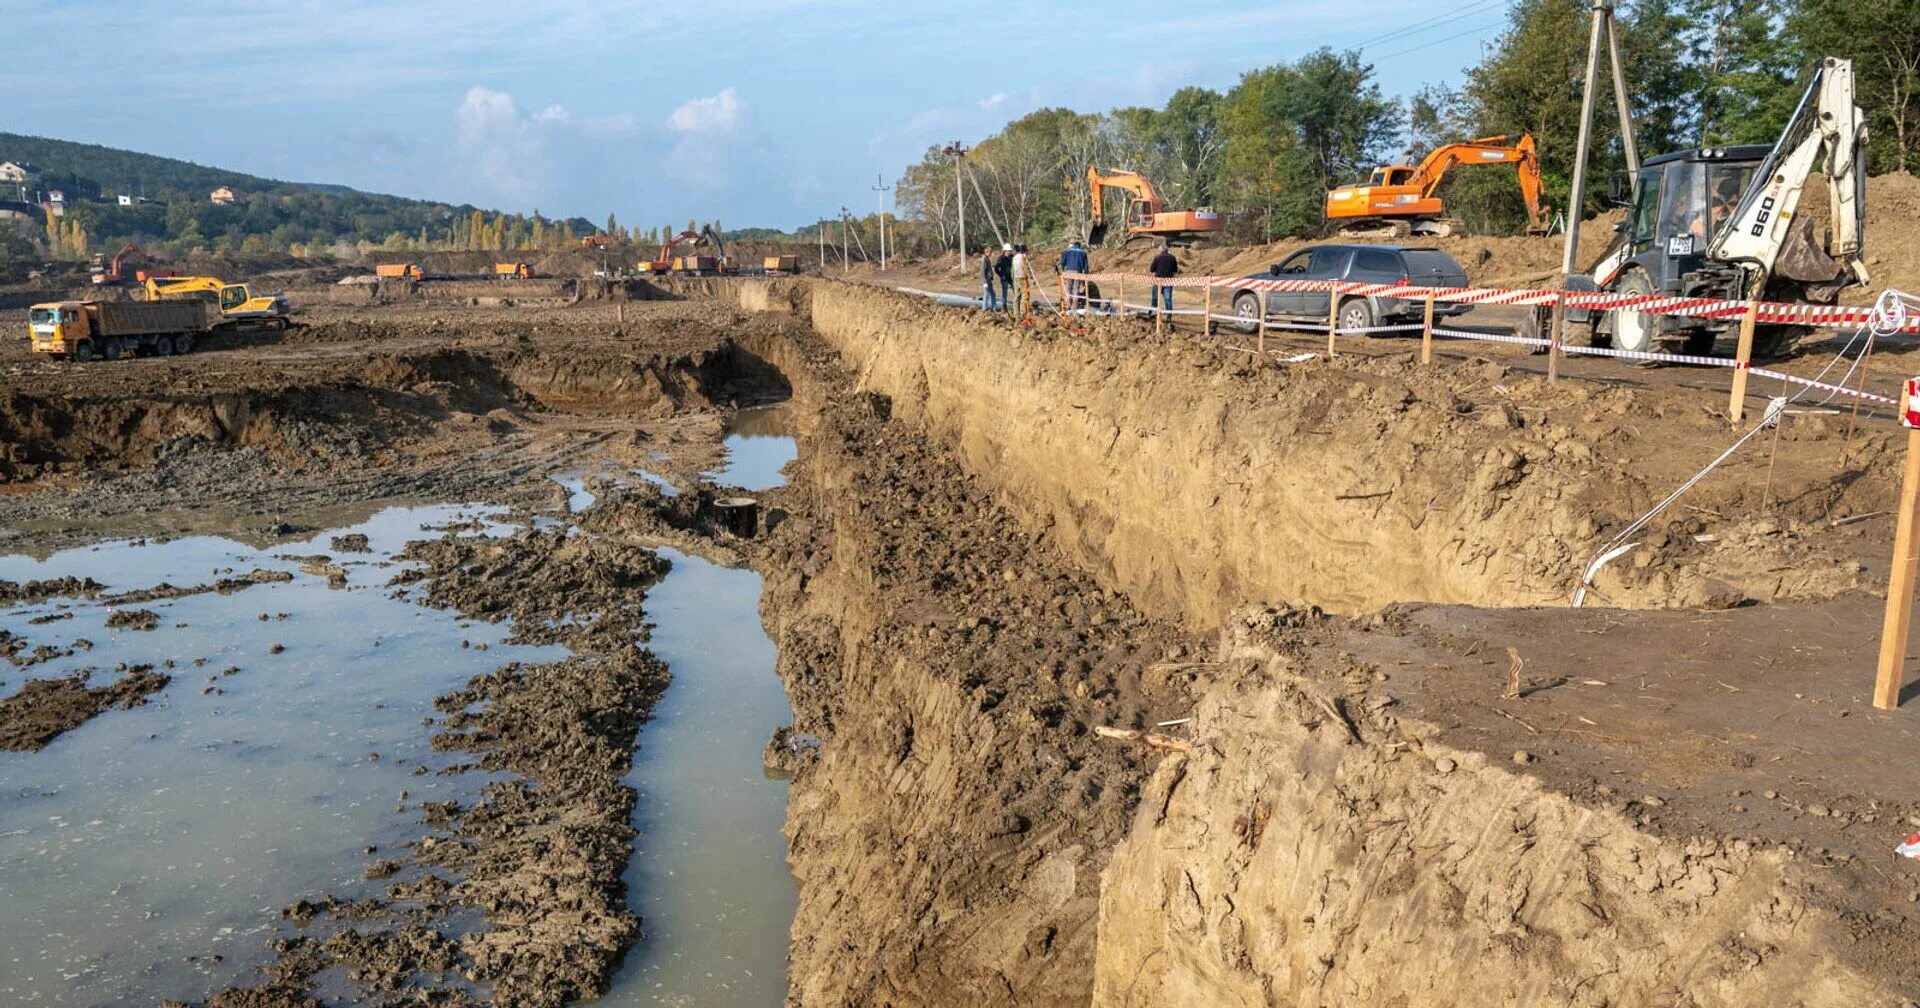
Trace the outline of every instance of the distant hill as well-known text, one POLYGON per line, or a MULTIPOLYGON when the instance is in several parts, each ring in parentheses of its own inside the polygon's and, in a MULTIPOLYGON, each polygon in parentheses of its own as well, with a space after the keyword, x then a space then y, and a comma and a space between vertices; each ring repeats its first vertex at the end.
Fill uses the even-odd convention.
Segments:
MULTIPOLYGON (((456 247, 480 243, 529 245, 538 233, 542 245, 558 246, 565 236, 592 234, 595 226, 584 218, 536 223, 527 217, 488 212, 467 204, 454 205, 362 192, 340 185, 287 182, 104 146, 0 132, 0 161, 29 165, 28 196, 59 189, 67 200, 66 231, 59 236, 22 230, 34 247, 9 234, 0 235, 0 258, 73 258, 135 242, 152 251, 184 254, 197 250, 229 254, 263 254, 375 246, 396 250, 456 247), (238 191, 240 199, 229 205, 214 204, 209 195, 223 185, 238 191), (147 202, 119 206, 121 195, 143 197, 147 202)), ((0 200, 18 196, 16 187, 0 182, 0 200)))

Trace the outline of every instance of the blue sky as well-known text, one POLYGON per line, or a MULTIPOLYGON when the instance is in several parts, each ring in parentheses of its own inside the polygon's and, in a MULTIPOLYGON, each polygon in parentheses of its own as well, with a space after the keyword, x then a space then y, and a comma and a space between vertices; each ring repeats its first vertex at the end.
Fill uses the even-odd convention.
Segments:
POLYGON ((564 3, 421 0, 298 2, 198 0, 159 11, 146 3, 7 0, 0 37, 0 128, 145 151, 268 176, 517 210, 600 219, 610 210, 643 227, 717 217, 728 226, 791 226, 874 204, 876 173, 889 183, 931 143, 978 140, 1020 113, 1057 104, 1085 111, 1159 102, 1181 85, 1229 88, 1243 70, 1294 58, 1322 45, 1363 48, 1388 94, 1407 95, 1425 82, 1456 82, 1502 26, 1506 0, 1466 0, 1441 7, 1428 0, 1300 0, 1283 3, 915 3, 862 0, 737 0, 564 3))

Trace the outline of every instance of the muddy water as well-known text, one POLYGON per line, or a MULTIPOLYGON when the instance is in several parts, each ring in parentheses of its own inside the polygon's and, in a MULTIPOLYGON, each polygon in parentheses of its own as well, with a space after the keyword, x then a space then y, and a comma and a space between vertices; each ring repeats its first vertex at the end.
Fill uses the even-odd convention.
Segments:
POLYGON ((756 491, 769 489, 783 484, 782 468, 796 457, 789 406, 785 403, 739 410, 729 418, 724 443, 726 462, 711 475, 719 483, 756 491))
POLYGON ((0 627, 64 647, 80 636, 94 641, 94 650, 27 669, 0 667, 9 694, 24 676, 58 675, 92 665, 96 682, 109 681, 115 664, 174 661, 173 682, 142 708, 108 711, 35 752, 0 757, 0 1005, 87 1005, 199 997, 220 984, 251 981, 283 906, 328 891, 351 899, 379 884, 360 882, 370 844, 385 851, 414 835, 417 812, 395 810, 403 789, 411 802, 467 797, 481 785, 481 775, 413 776, 415 767, 439 768, 448 760, 429 751, 423 722, 433 697, 509 660, 551 660, 562 650, 501 645, 504 627, 461 624, 455 616, 388 597, 386 557, 429 526, 472 515, 472 508, 392 508, 349 530, 368 534, 373 554, 332 554, 349 574, 344 590, 274 554, 330 553, 329 534, 265 551, 210 536, 153 544, 117 543, 59 553, 44 561, 0 557, 0 579, 91 576, 115 590, 212 581, 214 568, 286 570, 294 581, 138 605, 161 616, 155 631, 108 630, 100 604, 60 599, 0 612, 0 627), (73 618, 40 626, 27 621, 65 606, 73 618))
MULTIPOLYGON (((645 935, 601 1004, 609 1006, 776 1006, 785 1002, 786 952, 798 892, 785 864, 784 822, 787 784, 764 771, 760 754, 773 729, 791 722, 791 710, 774 668, 775 650, 759 622, 760 578, 750 571, 725 568, 664 548, 673 570, 648 596, 648 613, 657 626, 649 646, 672 669, 673 681, 643 735, 630 780, 638 794, 636 852, 627 876, 631 904, 643 918, 645 935)), ((727 438, 729 460, 720 480, 758 490, 781 484, 780 467, 796 456, 782 409, 742 411, 727 438)))

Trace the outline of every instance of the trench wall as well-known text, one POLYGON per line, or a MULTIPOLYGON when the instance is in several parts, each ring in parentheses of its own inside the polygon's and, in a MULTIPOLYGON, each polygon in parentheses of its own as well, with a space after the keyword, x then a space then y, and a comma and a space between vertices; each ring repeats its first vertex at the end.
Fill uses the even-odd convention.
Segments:
MULTIPOLYGON (((892 397, 894 412, 955 449, 967 468, 1028 522, 1044 527, 1075 561, 1151 613, 1209 631, 1233 608, 1249 600, 1302 601, 1351 615, 1404 599, 1504 607, 1564 603, 1606 520, 1632 516, 1649 496, 1636 480, 1565 426, 1527 422, 1508 405, 1470 409, 1450 390, 1495 384, 1471 364, 1438 364, 1415 386, 1401 368, 1350 358, 1291 365, 1259 364, 1250 356, 1097 322, 1086 334, 1016 327, 876 288, 836 282, 732 281, 703 288, 750 310, 788 311, 805 317, 866 387, 892 397)), ((1704 567, 1692 581, 1609 586, 1609 600, 1624 606, 1691 604, 1711 593, 1704 567)), ((1732 571, 1713 572, 1762 599, 1801 589, 1732 571)), ((1624 411, 1611 390, 1588 391, 1589 409, 1624 411)))

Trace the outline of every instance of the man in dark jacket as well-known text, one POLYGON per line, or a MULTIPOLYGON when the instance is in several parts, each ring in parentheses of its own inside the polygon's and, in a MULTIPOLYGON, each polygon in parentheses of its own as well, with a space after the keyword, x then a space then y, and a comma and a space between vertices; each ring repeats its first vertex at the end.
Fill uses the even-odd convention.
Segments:
POLYGON ((1014 250, 1012 244, 1002 244, 1000 257, 995 261, 995 273, 1000 286, 999 308, 1005 312, 1011 309, 1011 297, 1013 281, 1013 266, 1014 250))
POLYGON ((982 308, 988 311, 996 310, 997 306, 995 283, 997 274, 995 252, 991 246, 985 246, 982 253, 981 276, 983 287, 982 308))
MULTIPOLYGON (((1060 255, 1060 269, 1062 273, 1090 273, 1090 263, 1088 253, 1076 239, 1060 255)), ((1085 281, 1077 280, 1067 280, 1065 293, 1068 309, 1081 308, 1086 307, 1085 294, 1085 281)))
MULTIPOLYGON (((1173 278, 1178 272, 1178 262, 1171 252, 1167 242, 1163 241, 1159 245, 1157 253, 1150 263, 1149 272, 1155 279, 1164 280, 1173 278)), ((1167 284, 1153 283, 1152 306, 1156 311, 1163 307, 1168 313, 1173 311, 1173 286, 1167 284)))

